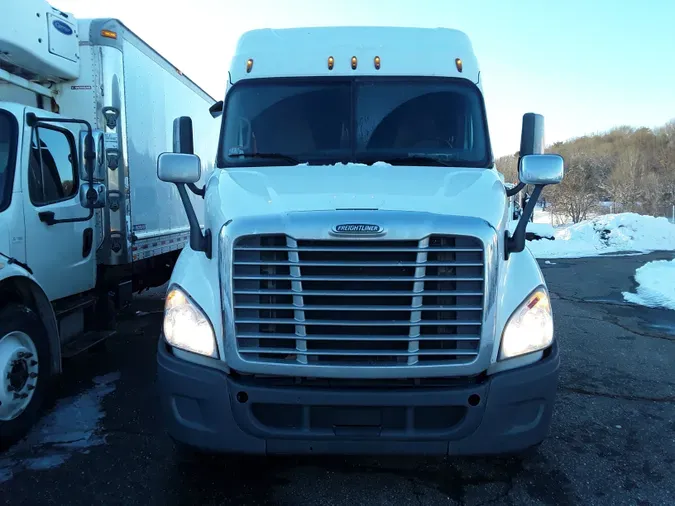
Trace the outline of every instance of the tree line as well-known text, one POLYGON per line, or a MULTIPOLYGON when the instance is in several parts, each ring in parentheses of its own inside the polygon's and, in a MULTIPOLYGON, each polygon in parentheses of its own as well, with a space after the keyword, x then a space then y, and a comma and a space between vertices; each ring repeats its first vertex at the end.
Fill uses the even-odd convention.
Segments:
MULTIPOLYGON (((543 199, 552 206, 552 210, 555 214, 567 216, 575 223, 588 218, 589 214, 600 211, 602 202, 612 202, 604 208, 611 212, 634 212, 656 216, 669 216, 675 203, 675 119, 656 129, 621 126, 604 133, 589 135, 553 144, 545 151, 562 155, 565 160, 565 177, 560 184, 546 187, 542 194, 543 199)), ((496 159, 497 169, 503 173, 507 182, 517 182, 517 164, 519 153, 496 159)))

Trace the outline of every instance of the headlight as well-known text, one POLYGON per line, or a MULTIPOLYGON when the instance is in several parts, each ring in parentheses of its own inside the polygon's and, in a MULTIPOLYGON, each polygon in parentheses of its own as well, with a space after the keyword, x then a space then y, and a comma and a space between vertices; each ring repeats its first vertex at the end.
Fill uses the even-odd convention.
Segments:
POLYGON ((548 294, 544 288, 540 287, 529 296, 511 316, 504 330, 501 343, 500 359, 507 359, 544 349, 551 345, 553 338, 553 322, 550 301, 548 294))
POLYGON ((202 355, 217 358, 218 354, 213 329, 208 319, 192 300, 181 290, 177 288, 172 288, 167 295, 165 305, 163 328, 165 339, 171 346, 202 355))

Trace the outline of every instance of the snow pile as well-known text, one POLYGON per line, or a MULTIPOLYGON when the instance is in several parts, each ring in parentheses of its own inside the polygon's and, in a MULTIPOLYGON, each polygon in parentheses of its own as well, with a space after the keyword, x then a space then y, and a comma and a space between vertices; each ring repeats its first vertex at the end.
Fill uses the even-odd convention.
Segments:
POLYGON ((600 255, 600 254, 632 251, 643 252, 659 250, 675 250, 675 226, 662 216, 658 218, 631 213, 622 213, 604 215, 573 225, 555 230, 555 240, 551 241, 547 240, 528 241, 528 248, 537 258, 569 258, 600 255))
POLYGON ((554 227, 549 224, 543 223, 534 223, 530 222, 527 226, 526 231, 529 235, 530 233, 540 238, 555 239, 555 231, 554 227))
MULTIPOLYGON (((537 240, 540 238, 555 239, 555 228, 549 224, 545 223, 528 222, 526 229, 526 234, 528 234, 528 240, 530 234, 535 236, 537 240)), ((508 224, 509 231, 513 234, 519 222, 518 220, 513 220, 508 224)))
POLYGON ((638 284, 637 293, 623 292, 624 299, 629 302, 649 307, 663 307, 675 310, 675 260, 660 260, 650 262, 636 270, 635 279, 638 284))

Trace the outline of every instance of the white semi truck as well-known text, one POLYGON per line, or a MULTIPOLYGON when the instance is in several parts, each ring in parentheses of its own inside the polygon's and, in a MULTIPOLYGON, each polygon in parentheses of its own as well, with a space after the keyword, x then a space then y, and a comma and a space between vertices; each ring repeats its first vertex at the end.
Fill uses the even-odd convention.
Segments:
MULTIPOLYGON (((158 387, 170 434, 182 445, 208 451, 257 454, 344 453, 489 454, 519 452, 541 443, 550 426, 560 362, 547 287, 537 263, 525 246, 525 226, 543 186, 560 182, 564 169, 561 156, 544 154, 543 117, 530 113, 523 116, 518 185, 507 191, 495 168, 488 130, 479 65, 465 33, 447 29, 335 27, 252 31, 242 36, 233 58, 224 101, 212 106, 212 114, 222 116, 216 168, 206 183, 204 230, 199 228, 189 201, 184 200, 191 223, 190 247, 183 249, 170 279, 158 352, 158 387), (514 231, 509 233, 509 198, 527 183, 536 188, 514 231)), ((158 176, 181 190, 200 179, 200 158, 190 150, 190 119, 176 118, 176 152, 159 156, 158 176)))
MULTIPOLYGON (((190 231, 177 190, 156 180, 156 156, 172 149, 171 118, 189 114, 200 139, 195 151, 202 154, 204 179, 213 168, 218 129, 207 109, 216 101, 116 19, 78 20, 40 0, 2 1, 0 21, 0 441, 5 446, 23 435, 34 421, 52 382, 62 369, 62 357, 75 354, 100 342, 111 333, 110 318, 115 309, 129 300, 133 292, 165 283, 190 231)), ((203 199, 192 194, 191 204, 202 214, 203 199)))

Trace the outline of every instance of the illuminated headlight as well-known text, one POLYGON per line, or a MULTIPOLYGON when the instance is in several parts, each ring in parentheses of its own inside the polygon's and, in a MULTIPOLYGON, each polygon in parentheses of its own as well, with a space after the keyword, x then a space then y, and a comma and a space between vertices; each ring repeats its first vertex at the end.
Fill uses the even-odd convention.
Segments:
POLYGON ((208 319, 192 300, 181 290, 177 288, 172 288, 167 295, 165 306, 163 328, 165 339, 171 346, 201 355, 217 358, 218 354, 213 329, 208 319))
POLYGON ((550 346, 553 340, 553 322, 550 301, 548 294, 544 288, 540 287, 529 296, 511 316, 504 330, 501 343, 500 359, 508 359, 541 350, 550 346))

